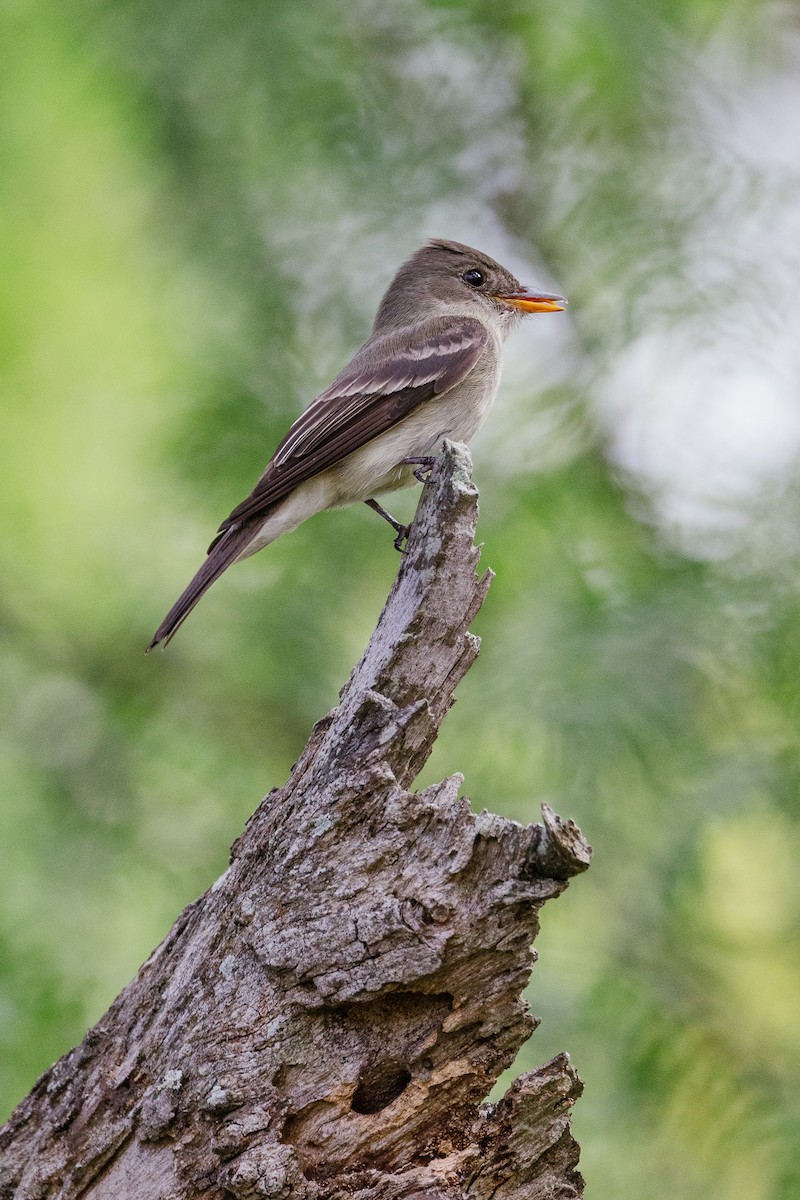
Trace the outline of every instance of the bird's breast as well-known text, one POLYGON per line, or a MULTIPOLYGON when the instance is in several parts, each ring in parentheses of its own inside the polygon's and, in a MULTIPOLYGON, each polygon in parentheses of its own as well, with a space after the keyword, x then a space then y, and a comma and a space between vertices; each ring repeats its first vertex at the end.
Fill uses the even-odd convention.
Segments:
POLYGON ((333 469, 325 473, 336 496, 335 505, 347 504, 414 484, 413 467, 403 464, 403 459, 437 455, 445 438, 458 442, 469 442, 486 419, 499 386, 501 361, 498 353, 486 353, 466 379, 442 395, 432 397, 397 424, 351 454, 333 469))

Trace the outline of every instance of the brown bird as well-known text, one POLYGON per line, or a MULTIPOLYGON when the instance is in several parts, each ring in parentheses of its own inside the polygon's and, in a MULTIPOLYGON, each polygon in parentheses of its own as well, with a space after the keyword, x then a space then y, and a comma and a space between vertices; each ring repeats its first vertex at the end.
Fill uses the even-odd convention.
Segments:
POLYGON ((468 443, 485 420, 499 386, 503 342, 525 313, 560 312, 566 303, 563 297, 524 287, 508 270, 482 252, 450 240, 431 240, 398 269, 380 304, 370 337, 331 384, 309 406, 288 430, 251 494, 230 513, 208 550, 208 557, 160 625, 147 650, 168 642, 210 585, 233 563, 248 557, 322 510, 364 501, 388 521, 395 530, 398 550, 408 531, 377 503, 376 496, 411 485, 421 476, 420 468, 430 466, 444 438, 468 443))

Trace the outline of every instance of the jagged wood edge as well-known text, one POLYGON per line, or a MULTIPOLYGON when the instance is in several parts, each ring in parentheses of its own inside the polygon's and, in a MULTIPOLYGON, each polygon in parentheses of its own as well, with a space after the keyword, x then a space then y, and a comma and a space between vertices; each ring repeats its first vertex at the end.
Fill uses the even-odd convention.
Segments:
POLYGON ((568 1114, 581 1086, 565 1055, 517 1080, 498 1106, 479 1103, 535 1025, 520 995, 530 973, 538 908, 588 865, 590 851, 578 830, 544 807, 544 824, 525 827, 488 814, 473 815, 455 777, 418 794, 406 791, 426 760, 458 683, 479 652, 469 628, 492 578, 476 574, 477 495, 466 448, 447 445, 423 494, 405 557, 373 637, 332 713, 319 723, 285 787, 265 798, 233 849, 230 870, 181 914, 173 929, 83 1043, 46 1072, 0 1133, 1 1200, 100 1200, 134 1193, 139 1200, 182 1200, 189 1197, 361 1197, 568 1197, 582 1194, 568 1114))

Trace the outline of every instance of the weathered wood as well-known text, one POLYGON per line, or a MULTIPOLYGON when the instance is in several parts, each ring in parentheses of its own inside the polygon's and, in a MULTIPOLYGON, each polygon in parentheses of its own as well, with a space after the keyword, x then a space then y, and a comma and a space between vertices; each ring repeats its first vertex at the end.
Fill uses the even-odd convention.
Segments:
POLYGON ((565 1055, 517 1080, 496 1106, 480 1103, 536 1025, 521 994, 531 972, 540 906, 589 864, 589 849, 576 828, 545 807, 543 824, 526 827, 484 812, 474 816, 455 776, 418 794, 407 790, 427 758, 456 686, 477 655, 479 641, 467 631, 492 577, 476 575, 477 498, 467 449, 448 444, 425 488, 406 555, 374 635, 332 713, 319 723, 286 785, 265 798, 234 847, 228 870, 180 919, 84 1042, 46 1072, 0 1133, 0 1198, 84 1200, 294 1197, 320 1200, 469 1197, 478 1200, 580 1196, 582 1188, 568 1115, 581 1086, 565 1055))

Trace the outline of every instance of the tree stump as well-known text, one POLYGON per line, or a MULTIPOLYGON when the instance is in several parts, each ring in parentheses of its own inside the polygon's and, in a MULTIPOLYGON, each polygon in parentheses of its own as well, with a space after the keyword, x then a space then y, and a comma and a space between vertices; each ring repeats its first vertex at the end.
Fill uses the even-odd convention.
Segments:
POLYGON ((265 798, 232 849, 230 868, 177 919, 170 933, 84 1041, 43 1075, 0 1133, 0 1196, 5 1200, 209 1200, 293 1197, 299 1200, 572 1197, 583 1194, 569 1112, 582 1087, 565 1054, 515 1081, 499 1104, 481 1103, 536 1025, 521 994, 532 969, 539 908, 588 866, 590 851, 577 828, 545 807, 543 823, 525 827, 485 812, 473 815, 457 775, 419 793, 408 790, 426 760, 457 685, 478 654, 478 641, 467 629, 486 594, 492 573, 476 576, 477 496, 467 449, 447 443, 425 488, 400 570, 372 639, 333 711, 318 723, 288 782, 265 798))

